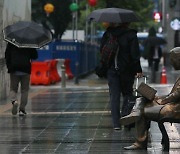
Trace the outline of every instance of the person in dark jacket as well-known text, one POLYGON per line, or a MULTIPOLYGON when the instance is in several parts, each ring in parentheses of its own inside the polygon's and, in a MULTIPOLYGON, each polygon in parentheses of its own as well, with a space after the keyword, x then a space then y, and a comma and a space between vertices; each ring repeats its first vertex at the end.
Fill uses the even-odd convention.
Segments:
POLYGON ((25 106, 27 105, 28 97, 28 93, 30 80, 31 68, 31 63, 32 59, 37 59, 38 57, 38 55, 36 49, 30 48, 19 48, 9 43, 8 42, 7 47, 5 52, 6 66, 7 64, 8 73, 10 73, 10 97, 12 105, 13 105, 12 110, 12 114, 15 115, 17 114, 18 110, 18 105, 19 107, 19 115, 26 115, 25 106), (20 105, 18 102, 17 95, 19 84, 21 84, 21 94, 20 105))
POLYGON ((123 23, 121 24, 111 24, 107 29, 102 38, 101 43, 100 50, 102 50, 103 46, 108 38, 110 32, 114 38, 115 36, 118 40, 119 46, 119 50, 117 51, 113 61, 111 65, 108 69, 107 74, 108 83, 110 96, 110 100, 111 110, 113 125, 114 129, 116 130, 120 129, 120 126, 119 119, 123 116, 127 115, 128 108, 128 104, 129 104, 133 97, 133 87, 135 75, 137 77, 142 77, 142 69, 140 63, 140 54, 139 45, 137 37, 137 33, 135 30, 131 29, 128 28, 129 23, 123 23), (123 99, 122 110, 120 114, 120 97, 122 93, 123 99))

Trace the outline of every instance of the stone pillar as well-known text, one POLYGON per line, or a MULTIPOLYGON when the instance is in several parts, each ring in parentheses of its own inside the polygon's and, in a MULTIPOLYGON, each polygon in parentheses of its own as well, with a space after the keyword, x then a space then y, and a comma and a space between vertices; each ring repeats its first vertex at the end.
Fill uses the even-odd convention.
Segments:
POLYGON ((20 20, 31 20, 31 0, 0 0, 0 100, 5 99, 6 99, 9 94, 10 84, 9 75, 7 72, 7 70, 4 57, 5 57, 5 54, 4 54, 6 46, 6 42, 3 39, 2 29, 6 26, 20 20))
POLYGON ((161 0, 162 4, 162 9, 163 17, 162 24, 164 32, 164 35, 167 41, 167 46, 166 50, 167 54, 165 56, 165 64, 168 65, 170 64, 169 59, 169 58, 168 54, 171 49, 174 48, 174 40, 175 30, 174 30, 171 28, 170 23, 171 22, 173 18, 179 16, 180 18, 180 12, 177 10, 180 10, 180 1, 178 0, 176 0, 176 5, 173 7, 169 5, 170 0, 161 0))

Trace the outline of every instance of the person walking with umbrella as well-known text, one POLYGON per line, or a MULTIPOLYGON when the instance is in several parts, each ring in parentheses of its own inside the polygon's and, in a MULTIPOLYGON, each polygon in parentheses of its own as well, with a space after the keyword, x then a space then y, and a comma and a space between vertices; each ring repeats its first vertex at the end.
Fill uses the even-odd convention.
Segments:
POLYGON ((160 60, 162 56, 162 50, 160 46, 161 45, 154 45, 156 46, 152 45, 154 46, 150 46, 150 52, 148 56, 148 61, 149 67, 153 69, 154 71, 158 71, 159 70, 159 66, 160 60))
POLYGON ((5 53, 5 58, 8 71, 10 75, 10 99, 13 106, 12 109, 12 115, 16 115, 18 111, 18 105, 19 107, 19 115, 22 116, 27 114, 25 108, 27 104, 28 100, 28 95, 30 79, 31 69, 31 64, 32 60, 34 60, 38 58, 38 54, 36 48, 39 48, 50 42, 52 40, 52 36, 50 32, 41 26, 36 23, 27 21, 20 21, 12 25, 10 25, 3 29, 4 39, 4 40, 8 42, 5 53), (18 103, 17 92, 18 94, 19 83, 21 86, 21 96, 20 103, 18 103))
POLYGON ((19 115, 26 115, 25 106, 27 105, 28 97, 29 86, 31 69, 31 63, 32 59, 37 59, 38 57, 38 55, 36 49, 30 48, 19 48, 14 45, 10 43, 8 43, 7 46, 5 53, 6 64, 8 69, 8 73, 10 73, 10 97, 12 105, 13 105, 12 112, 13 115, 16 115, 18 111, 18 100, 17 95, 19 84, 21 84, 21 96, 19 110, 19 115))
POLYGON ((129 109, 130 101, 133 101, 133 87, 135 75, 137 77, 142 77, 142 71, 139 59, 140 57, 140 53, 137 39, 136 35, 136 31, 128 28, 129 23, 122 23, 117 26, 116 28, 115 24, 113 24, 108 28, 103 37, 102 39, 105 43, 104 39, 106 39, 108 33, 110 33, 114 36, 118 38, 118 40, 120 48, 118 52, 113 64, 109 67, 107 74, 110 96, 111 110, 114 129, 119 129, 120 127, 119 120, 121 116, 124 116, 128 114, 129 109), (123 99, 122 110, 120 115, 120 96, 122 93, 123 99))
POLYGON ((149 30, 149 34, 147 39, 144 42, 145 49, 145 53, 144 55, 146 59, 147 57, 149 67, 151 71, 151 82, 155 82, 156 78, 156 71, 160 70, 159 69, 159 64, 162 57, 162 49, 161 45, 166 44, 166 42, 163 38, 156 36, 156 31, 153 26, 149 30))
POLYGON ((158 71, 159 69, 159 63, 162 56, 162 52, 161 45, 165 44, 167 42, 164 39, 156 36, 156 31, 153 26, 149 30, 149 34, 147 39, 144 42, 145 50, 146 54, 145 52, 145 58, 149 59, 148 60, 148 63, 150 68, 155 71, 158 71))
POLYGON ((137 37, 137 33, 135 30, 128 28, 129 24, 134 21, 138 21, 138 20, 133 11, 124 9, 116 8, 107 8, 105 9, 101 9, 93 11, 88 17, 90 20, 94 20, 100 22, 106 22, 110 23, 110 25, 105 32, 102 38, 100 50, 101 53, 104 53, 104 47, 111 36, 118 41, 119 48, 115 53, 112 62, 108 65, 107 76, 108 81, 110 98, 111 112, 112 116, 113 126, 115 130, 120 130, 120 125, 119 120, 121 116, 124 116, 128 114, 128 107, 130 102, 133 97, 133 87, 135 75, 137 77, 142 77, 142 69, 140 63, 140 56, 139 45, 137 37), (122 93, 123 99, 122 111, 120 114, 120 99, 122 93))

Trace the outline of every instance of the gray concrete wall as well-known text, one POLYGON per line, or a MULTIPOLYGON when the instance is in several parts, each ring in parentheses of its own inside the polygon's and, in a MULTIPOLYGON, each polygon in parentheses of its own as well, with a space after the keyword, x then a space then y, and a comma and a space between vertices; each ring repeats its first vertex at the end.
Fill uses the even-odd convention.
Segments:
MULTIPOLYGON (((169 0, 161 0, 164 4, 163 22, 164 33, 167 40, 166 53, 169 53, 172 48, 173 50, 174 46, 174 40, 175 30, 172 29, 170 25, 171 22, 174 17, 180 17, 180 0, 177 0, 176 3, 176 4, 172 9, 169 5, 169 0)), ((166 65, 170 65, 169 56, 170 55, 166 54, 165 61, 166 61, 166 65)))
POLYGON ((9 78, 9 74, 7 73, 7 69, 5 64, 4 55, 5 50, 6 46, 6 42, 3 40, 2 29, 8 25, 15 23, 17 21, 21 20, 25 20, 30 21, 31 19, 31 0, 0 0, 0 100, 7 98, 7 97, 9 94, 9 84, 10 86, 9 78))

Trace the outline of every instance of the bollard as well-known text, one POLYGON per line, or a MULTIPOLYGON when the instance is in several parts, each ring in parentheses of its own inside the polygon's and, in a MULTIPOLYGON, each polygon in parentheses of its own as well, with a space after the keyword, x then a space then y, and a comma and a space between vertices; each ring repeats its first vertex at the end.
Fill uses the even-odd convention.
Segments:
POLYGON ((79 62, 77 62, 75 63, 76 69, 76 73, 74 74, 76 74, 74 82, 74 84, 79 84, 79 79, 78 75, 79 71, 79 62))
POLYGON ((62 75, 61 80, 61 87, 64 88, 66 87, 66 80, 65 69, 66 69, 64 64, 62 64, 61 67, 61 77, 62 75))

